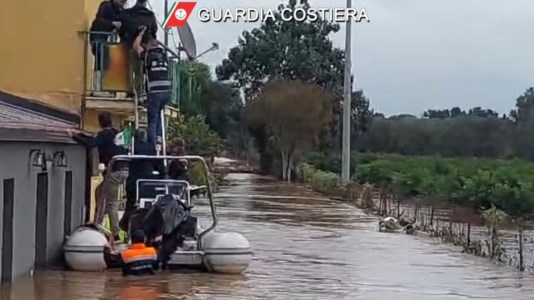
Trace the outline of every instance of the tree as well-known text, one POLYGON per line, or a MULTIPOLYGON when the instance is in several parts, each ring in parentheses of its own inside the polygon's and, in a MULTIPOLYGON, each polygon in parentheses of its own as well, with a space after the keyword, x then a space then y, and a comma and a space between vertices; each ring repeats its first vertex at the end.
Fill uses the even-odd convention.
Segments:
POLYGON ((248 105, 246 114, 247 120, 251 127, 264 126, 272 138, 273 144, 281 156, 282 168, 282 178, 291 182, 291 174, 295 166, 295 161, 299 155, 303 154, 315 145, 321 132, 331 120, 331 96, 318 86, 300 81, 294 80, 274 80, 266 85, 259 95, 258 99, 248 105))
MULTIPOLYGON (((437 154, 450 157, 454 156, 501 157, 507 157, 514 154, 513 138, 514 134, 513 122, 505 116, 500 117, 494 110, 477 107, 464 111, 457 107, 449 109, 426 110, 421 118, 411 115, 395 115, 387 118, 382 115, 375 115, 372 119, 372 123, 368 131, 364 132, 358 140, 354 141, 355 148, 361 151, 396 153, 411 155, 433 155, 437 154)), ((528 138, 524 138, 519 141, 524 142, 528 138)))
POLYGON ((188 63, 181 64, 178 69, 179 75, 179 103, 181 112, 188 116, 194 116, 202 113, 201 98, 201 94, 212 82, 209 66, 205 64, 197 62, 186 62, 188 63))
POLYGON ((352 127, 352 140, 357 140, 361 134, 365 133, 369 129, 371 125, 373 116, 373 112, 370 108, 370 101, 364 94, 362 90, 353 91, 351 97, 351 103, 352 109, 351 113, 352 127))
MULTIPOLYGON (((355 146, 357 141, 361 135, 369 129, 373 118, 373 112, 370 108, 370 101, 364 94, 362 90, 352 91, 351 98, 351 146, 355 146)), ((338 108, 333 110, 334 116, 334 120, 329 128, 326 128, 322 134, 321 141, 320 150, 324 152, 330 152, 334 151, 341 152, 342 113, 343 109, 343 103, 339 102, 338 108)))
POLYGON ((344 54, 342 50, 334 48, 329 36, 339 30, 339 25, 321 19, 315 22, 283 21, 281 14, 282 9, 296 10, 302 8, 306 9, 310 7, 307 1, 301 1, 298 5, 295 0, 291 0, 288 5, 280 5, 275 15, 275 20, 264 23, 251 31, 244 31, 238 41, 239 45, 231 49, 227 58, 216 69, 216 73, 219 80, 234 80, 245 92, 246 99, 253 99, 260 91, 263 85, 276 77, 288 79, 298 79, 315 83, 332 91, 342 92, 344 61, 344 54))
MULTIPOLYGON (((330 130, 325 129, 325 148, 332 146, 339 138, 340 103, 342 99, 344 66, 344 51, 333 46, 330 36, 339 30, 339 25, 321 19, 315 22, 284 21, 280 14, 283 9, 289 9, 294 11, 301 8, 307 9, 309 5, 307 1, 300 1, 290 0, 288 5, 280 5, 273 21, 264 22, 261 26, 250 31, 244 31, 242 35, 238 40, 238 45, 230 50, 228 56, 216 69, 217 79, 225 81, 229 80, 235 82, 239 88, 244 89, 245 101, 253 101, 259 94, 266 83, 276 78, 280 78, 315 83, 332 94, 332 108, 336 117, 332 118, 330 130)), ((269 169, 272 163, 268 151, 268 135, 265 128, 259 126, 250 131, 253 136, 261 156, 262 169, 269 169)))
POLYGON ((186 116, 195 116, 201 114, 205 116, 206 122, 221 138, 225 138, 231 129, 230 127, 231 119, 240 114, 243 104, 239 89, 232 84, 212 80, 209 67, 205 64, 197 62, 191 62, 183 64, 178 67, 180 86, 180 108, 182 113, 186 116))
POLYGON ((206 117, 206 122, 214 131, 218 133, 221 138, 225 139, 232 128, 231 129, 232 123, 238 120, 243 106, 243 103, 238 89, 237 89, 231 84, 219 82, 208 82, 201 91, 200 98, 200 110, 206 117))
POLYGON ((245 110, 241 110, 238 115, 233 115, 230 122, 230 127, 231 129, 227 137, 227 146, 235 151, 237 156, 243 152, 245 152, 247 158, 247 162, 250 166, 251 162, 251 155, 254 149, 253 140, 252 136, 250 134, 248 126, 246 122, 245 114, 245 110))
POLYGON ((205 122, 205 117, 201 115, 187 117, 181 116, 178 118, 172 120, 168 127, 168 138, 171 142, 177 138, 181 138, 185 140, 186 144, 186 150, 189 154, 202 156, 208 158, 212 158, 220 153, 222 146, 222 142, 219 136, 209 128, 209 127, 205 122))
POLYGON ((523 158, 531 160, 534 160, 534 151, 531 151, 534 147, 534 88, 530 88, 525 91, 525 93, 517 98, 516 105, 516 109, 510 112, 510 116, 514 123, 514 146, 518 155, 523 158))

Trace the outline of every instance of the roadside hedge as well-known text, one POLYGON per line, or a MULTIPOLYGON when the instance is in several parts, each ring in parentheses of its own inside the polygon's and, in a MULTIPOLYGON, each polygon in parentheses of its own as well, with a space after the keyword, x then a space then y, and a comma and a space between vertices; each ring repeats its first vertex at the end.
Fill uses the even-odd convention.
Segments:
POLYGON ((335 174, 336 173, 320 170, 309 164, 303 163, 298 166, 297 171, 297 179, 309 185, 316 191, 330 195, 336 195, 340 194, 341 188, 339 175, 335 174))

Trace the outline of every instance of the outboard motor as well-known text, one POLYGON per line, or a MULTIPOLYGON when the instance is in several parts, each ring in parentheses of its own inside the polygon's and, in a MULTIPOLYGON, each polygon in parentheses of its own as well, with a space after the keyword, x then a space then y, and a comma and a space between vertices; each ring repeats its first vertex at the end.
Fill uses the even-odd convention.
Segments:
POLYGON ((159 257, 164 269, 171 256, 178 248, 183 246, 184 240, 188 237, 194 237, 196 232, 197 218, 190 215, 191 207, 188 206, 173 194, 168 194, 159 198, 156 202, 150 209, 144 218, 143 223, 144 230, 147 236, 148 243, 159 249, 159 257), (156 238, 162 236, 161 242, 157 242, 156 238))

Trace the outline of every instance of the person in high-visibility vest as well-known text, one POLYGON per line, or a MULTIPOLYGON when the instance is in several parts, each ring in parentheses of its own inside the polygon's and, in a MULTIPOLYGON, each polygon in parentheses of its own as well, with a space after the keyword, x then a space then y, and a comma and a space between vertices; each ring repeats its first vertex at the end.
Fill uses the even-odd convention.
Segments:
POLYGON ((121 252, 121 257, 123 261, 123 265, 122 272, 123 276, 134 275, 154 275, 156 270, 159 270, 159 263, 157 257, 157 252, 155 248, 146 246, 145 241, 146 237, 142 230, 135 230, 132 234, 131 238, 132 244, 131 246, 121 252))

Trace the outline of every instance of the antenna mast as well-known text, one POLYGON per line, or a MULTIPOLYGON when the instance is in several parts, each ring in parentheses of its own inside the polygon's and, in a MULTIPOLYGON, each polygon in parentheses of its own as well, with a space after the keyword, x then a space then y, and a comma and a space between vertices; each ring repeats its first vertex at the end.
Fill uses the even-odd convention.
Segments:
MULTIPOLYGON (((164 42, 165 46, 169 47, 169 28, 165 27, 167 28, 164 28, 164 42)), ((169 0, 165 0, 164 3, 164 15, 165 19, 168 15, 169 13, 169 0)))

